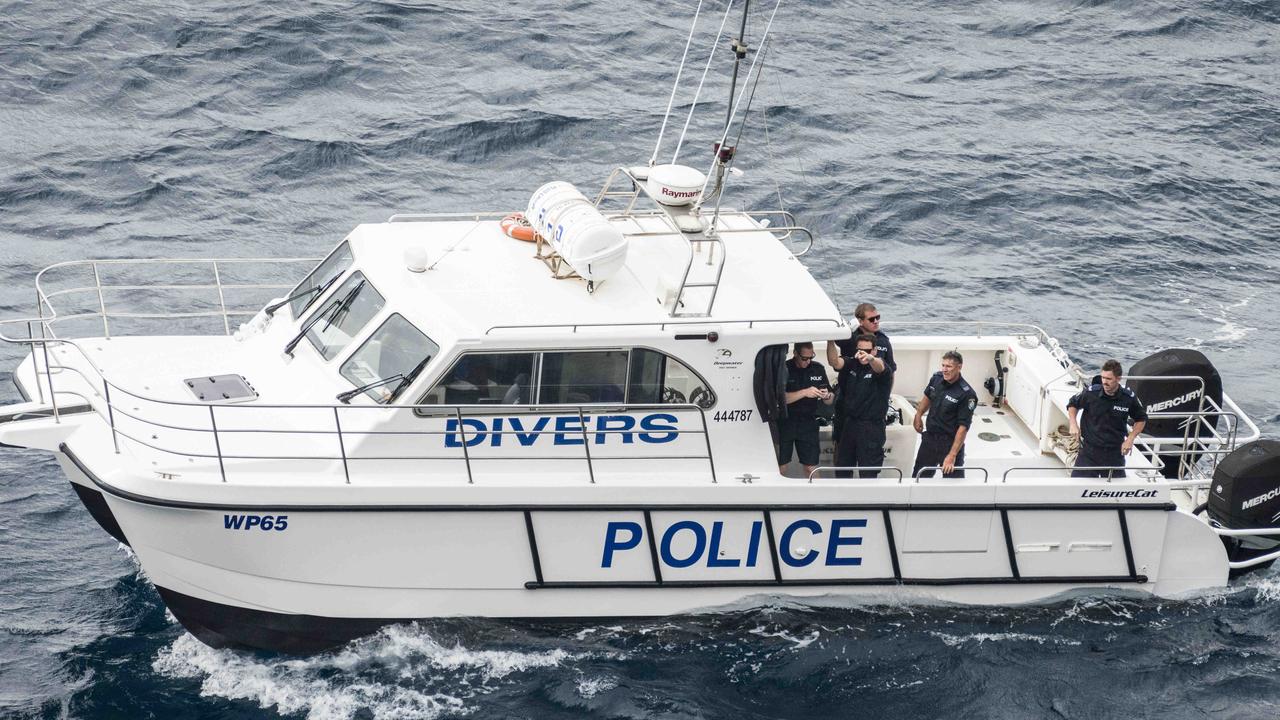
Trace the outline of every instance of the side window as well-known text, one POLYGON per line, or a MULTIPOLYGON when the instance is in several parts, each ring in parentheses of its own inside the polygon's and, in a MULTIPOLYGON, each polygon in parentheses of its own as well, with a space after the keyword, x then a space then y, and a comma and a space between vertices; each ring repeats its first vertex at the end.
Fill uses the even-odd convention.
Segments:
POLYGON ((455 365, 424 399, 423 403, 456 405, 481 404, 523 405, 533 403, 534 371, 536 353, 464 354, 455 365))
POLYGON ((627 372, 628 354, 626 350, 601 351, 549 352, 543 354, 538 404, 624 403, 627 372))
POLYGON ((448 373, 420 400, 419 404, 467 405, 478 404, 533 405, 615 403, 640 404, 696 404, 705 409, 715 404, 715 396, 698 374, 679 361, 662 353, 645 349, 514 353, 469 353, 462 356, 448 373))
POLYGON ((667 356, 661 353, 644 349, 634 349, 631 354, 631 365, 627 397, 627 402, 634 404, 663 404, 663 381, 665 376, 667 356))
POLYGON ((628 386, 627 402, 633 404, 676 404, 693 403, 704 409, 711 407, 716 401, 715 395, 698 374, 676 359, 652 350, 638 348, 632 351, 630 379, 628 386))

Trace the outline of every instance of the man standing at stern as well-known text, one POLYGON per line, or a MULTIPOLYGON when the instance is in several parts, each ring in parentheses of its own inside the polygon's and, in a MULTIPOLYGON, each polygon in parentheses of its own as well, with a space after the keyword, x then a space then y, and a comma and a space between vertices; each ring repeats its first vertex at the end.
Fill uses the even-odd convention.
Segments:
POLYGON ((1145 429, 1147 418, 1146 409, 1131 388, 1119 386, 1124 371, 1118 360, 1110 359, 1103 364, 1101 374, 1092 385, 1071 398, 1066 405, 1071 436, 1080 438, 1081 443, 1072 477, 1125 477, 1125 457, 1131 452, 1135 438, 1145 429), (1083 410, 1083 418, 1078 423, 1076 414, 1083 410), (1133 423, 1132 430, 1128 431, 1129 421, 1133 423))
MULTIPOLYGON (((886 436, 886 420, 894 371, 877 355, 876 336, 864 332, 855 337, 856 351, 850 363, 852 370, 842 384, 844 418, 842 426, 843 436, 839 438, 836 465, 842 467, 879 467, 883 465, 886 436)), ((859 470, 862 478, 878 477, 879 470, 859 470)), ((839 477, 851 477, 851 471, 837 471, 839 477)))
POLYGON ((816 469, 820 457, 819 436, 819 427, 816 415, 819 403, 830 404, 834 401, 825 367, 814 360, 815 354, 812 342, 796 342, 793 348, 793 357, 786 362, 787 378, 785 389, 785 398, 787 405, 787 417, 778 421, 779 449, 778 456, 779 472, 785 475, 786 466, 791 462, 793 446, 807 476, 816 469))
POLYGON ((848 389, 850 375, 854 370, 862 367, 855 359, 857 349, 856 337, 865 334, 871 334, 875 340, 874 346, 875 354, 887 367, 891 374, 897 370, 890 341, 886 334, 880 330, 881 314, 872 303, 865 302, 856 306, 853 319, 857 321, 857 326, 852 331, 848 339, 827 343, 827 359, 833 370, 838 371, 837 388, 837 401, 833 423, 833 437, 838 449, 843 437, 843 428, 846 416, 845 407, 845 393, 848 389))
POLYGON ((977 395, 961 375, 963 358, 956 350, 945 352, 941 362, 941 370, 932 376, 916 409, 914 429, 923 435, 912 473, 914 477, 919 477, 922 468, 941 467, 944 478, 964 478, 964 444, 977 404, 977 395), (928 413, 927 431, 923 416, 928 413))

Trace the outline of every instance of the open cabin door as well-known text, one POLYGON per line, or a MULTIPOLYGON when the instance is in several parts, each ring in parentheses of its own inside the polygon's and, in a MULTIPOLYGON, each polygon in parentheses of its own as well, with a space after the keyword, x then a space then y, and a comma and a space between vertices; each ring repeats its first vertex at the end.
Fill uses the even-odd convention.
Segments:
POLYGON ((756 356, 753 385, 753 389, 757 407, 762 421, 773 423, 788 416, 785 389, 787 378, 786 360, 787 356, 787 346, 782 344, 763 347, 756 356))

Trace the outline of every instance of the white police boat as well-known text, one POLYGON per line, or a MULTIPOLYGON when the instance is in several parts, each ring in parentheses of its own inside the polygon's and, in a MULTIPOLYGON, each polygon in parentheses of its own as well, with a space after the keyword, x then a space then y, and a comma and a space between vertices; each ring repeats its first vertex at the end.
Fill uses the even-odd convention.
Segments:
POLYGON ((779 373, 790 342, 848 339, 852 328, 803 264, 812 236, 785 212, 750 212, 719 207, 731 152, 718 152, 710 174, 674 164, 616 169, 592 199, 559 182, 535 191, 519 226, 507 214, 401 215, 357 227, 323 260, 106 260, 59 263, 37 274, 35 314, 0 324, 4 340, 30 348, 13 375, 25 402, 0 409, 0 443, 54 453, 91 516, 132 551, 176 619, 206 644, 301 652, 330 647, 389 623, 446 616, 563 618, 648 616, 699 611, 790 596, 826 603, 851 597, 1000 604, 1037 601, 1080 590, 1177 596, 1224 585, 1231 574, 1276 560, 1277 450, 1225 393, 1207 360, 1185 350, 1158 353, 1134 368, 1130 378, 1153 417, 1122 478, 1071 479, 1066 401, 1091 381, 1053 338, 1030 324, 903 324, 891 327, 897 364, 885 463, 877 478, 839 477, 829 461, 810 476, 779 473, 770 428, 781 412, 779 373), (980 399, 969 438, 965 479, 913 478, 915 403, 944 352, 957 348, 980 399), (296 286, 277 278, 314 266, 296 286))

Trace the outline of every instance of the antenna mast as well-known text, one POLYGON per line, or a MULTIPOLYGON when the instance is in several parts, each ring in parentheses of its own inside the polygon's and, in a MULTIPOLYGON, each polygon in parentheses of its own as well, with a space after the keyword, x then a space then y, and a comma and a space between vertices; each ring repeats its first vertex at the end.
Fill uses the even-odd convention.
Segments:
MULTIPOLYGON (((712 194, 717 195, 723 188, 724 174, 728 163, 733 157, 736 147, 727 145, 724 141, 728 136, 737 106, 735 100, 740 64, 746 56, 749 49, 745 39, 750 4, 750 0, 744 0, 739 35, 736 39, 732 40, 731 47, 735 55, 731 78, 730 92, 728 98, 726 119, 721 141, 714 145, 715 159, 715 184, 712 194)), ((697 204, 701 205, 702 197, 697 204)))

